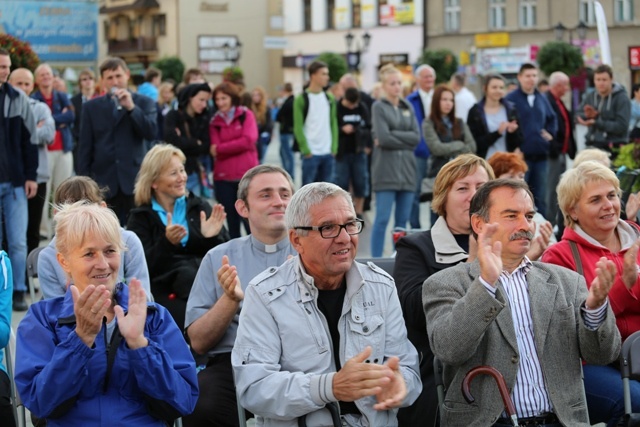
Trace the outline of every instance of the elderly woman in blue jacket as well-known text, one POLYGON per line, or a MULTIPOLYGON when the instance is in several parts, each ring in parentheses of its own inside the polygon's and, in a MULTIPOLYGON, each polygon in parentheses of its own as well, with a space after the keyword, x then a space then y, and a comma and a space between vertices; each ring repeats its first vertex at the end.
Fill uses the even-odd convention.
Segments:
POLYGON ((123 247, 118 219, 112 211, 96 204, 79 202, 59 207, 56 217, 57 259, 70 278, 72 283, 64 297, 45 300, 32 305, 18 328, 15 380, 18 391, 26 407, 37 417, 46 419, 48 427, 102 425, 125 426, 165 426, 194 409, 198 394, 195 363, 180 330, 164 307, 147 302, 146 295, 138 280, 131 279, 129 286, 117 282, 123 247))

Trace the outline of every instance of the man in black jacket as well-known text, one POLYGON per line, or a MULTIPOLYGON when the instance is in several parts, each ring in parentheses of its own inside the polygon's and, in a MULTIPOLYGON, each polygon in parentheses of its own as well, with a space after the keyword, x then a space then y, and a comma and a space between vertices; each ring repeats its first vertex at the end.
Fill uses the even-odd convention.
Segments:
POLYGON ((285 83, 282 90, 282 95, 285 100, 277 113, 276 120, 280 125, 279 129, 280 141, 280 154, 282 166, 289 174, 293 181, 295 165, 292 145, 293 143, 293 109, 294 97, 292 83, 285 83))
POLYGON ((576 142, 574 138, 573 131, 574 124, 571 112, 566 107, 561 98, 570 90, 569 78, 565 73, 557 71, 551 74, 549 81, 549 90, 544 94, 547 98, 557 118, 558 128, 555 138, 550 142, 547 199, 547 209, 546 218, 554 225, 558 225, 558 206, 556 188, 561 175, 566 169, 566 159, 568 155, 572 160, 576 153, 576 142))

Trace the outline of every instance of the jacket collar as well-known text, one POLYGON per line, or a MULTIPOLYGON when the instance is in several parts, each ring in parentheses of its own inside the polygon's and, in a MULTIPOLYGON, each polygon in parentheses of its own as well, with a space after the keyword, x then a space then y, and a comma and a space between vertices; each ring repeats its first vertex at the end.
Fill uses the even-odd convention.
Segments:
MULTIPOLYGON (((609 250, 601 244, 595 239, 586 233, 580 226, 576 224, 573 229, 568 227, 565 230, 562 238, 567 240, 574 241, 583 245, 604 250, 609 250)), ((634 226, 626 221, 619 219, 618 225, 616 227, 621 244, 621 251, 628 250, 640 236, 640 231, 634 226)))
POLYGON ((434 245, 436 261, 441 264, 452 264, 464 261, 468 258, 468 254, 458 245, 454 237, 448 227, 445 218, 440 215, 431 230, 432 241, 434 245))
MULTIPOLYGON (((298 283, 302 302, 305 302, 317 299, 318 288, 314 285, 314 278, 307 273, 300 259, 300 255, 293 258, 294 266, 294 271, 299 271, 300 279, 298 283)), ((350 268, 346 274, 346 288, 345 301, 350 300, 361 288, 365 282, 362 274, 359 269, 358 263, 354 260, 350 268)))

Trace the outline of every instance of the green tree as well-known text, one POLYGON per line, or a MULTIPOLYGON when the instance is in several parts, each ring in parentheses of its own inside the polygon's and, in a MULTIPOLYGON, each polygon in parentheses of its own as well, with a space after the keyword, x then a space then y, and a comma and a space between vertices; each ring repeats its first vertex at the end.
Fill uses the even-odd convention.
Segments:
POLYGON ((168 56, 164 57, 153 63, 151 65, 161 70, 162 72, 162 78, 165 79, 169 78, 177 82, 183 81, 182 80, 185 69, 185 65, 179 57, 175 56, 168 56))
POLYGON ((565 42, 559 41, 551 41, 543 45, 540 49, 537 55, 537 60, 539 67, 547 76, 556 71, 560 71, 570 76, 577 74, 579 70, 583 67, 584 63, 581 51, 577 46, 573 46, 565 42))
POLYGON ((348 71, 348 67, 347 62, 343 55, 338 54, 333 52, 323 52, 315 59, 323 62, 328 65, 330 80, 332 82, 338 82, 341 77, 348 71))
POLYGON ((422 55, 418 61, 418 65, 426 64, 432 66, 436 73, 436 84, 448 82, 453 74, 458 70, 458 60, 455 54, 450 49, 445 49, 431 50, 427 49, 422 54, 422 55))
POLYGON ((243 71, 240 67, 236 66, 230 66, 232 67, 227 67, 223 70, 222 75, 224 81, 227 81, 235 84, 239 84, 244 86, 244 75, 243 71))
POLYGON ((0 34, 0 46, 8 51, 11 62, 11 70, 18 68, 26 68, 33 72, 40 62, 39 58, 35 52, 32 49, 29 43, 21 40, 8 34, 0 34))

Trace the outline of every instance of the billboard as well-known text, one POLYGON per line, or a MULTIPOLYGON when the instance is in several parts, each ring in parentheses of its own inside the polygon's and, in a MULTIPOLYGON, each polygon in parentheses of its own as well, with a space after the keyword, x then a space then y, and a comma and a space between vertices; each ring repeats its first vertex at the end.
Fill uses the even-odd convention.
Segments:
POLYGON ((80 1, 19 1, 3 0, 0 9, 0 31, 28 42, 43 62, 95 61, 98 55, 97 42, 98 12, 98 4, 80 1))

